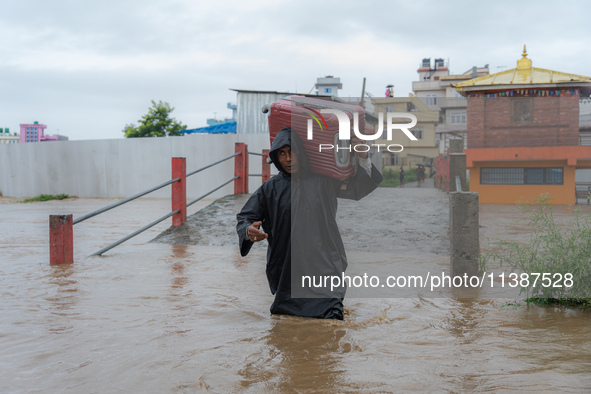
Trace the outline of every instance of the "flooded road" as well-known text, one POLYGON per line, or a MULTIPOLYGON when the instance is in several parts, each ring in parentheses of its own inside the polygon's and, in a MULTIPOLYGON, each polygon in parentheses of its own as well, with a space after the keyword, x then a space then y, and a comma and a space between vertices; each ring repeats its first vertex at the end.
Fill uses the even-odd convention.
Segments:
MULTIPOLYGON (((519 295, 477 300, 456 298, 452 291, 440 297, 419 296, 408 298, 345 298, 348 315, 344 322, 269 315, 272 299, 264 272, 265 246, 259 244, 245 259, 239 256, 233 222, 227 223, 232 201, 218 203, 192 217, 182 235, 169 232, 154 242, 148 242, 171 225, 168 221, 99 257, 84 257, 170 211, 168 200, 141 200, 126 211, 125 206, 75 226, 75 265, 54 268, 48 265, 48 214, 74 213, 74 218, 113 201, 101 199, 82 199, 17 205, 4 198, 0 203, 1 228, 0 251, 0 392, 253 392, 402 392, 411 390, 445 392, 499 391, 586 392, 591 390, 591 311, 526 305, 519 295)), ((341 203, 339 222, 348 251, 351 270, 358 268, 360 259, 373 253, 369 244, 391 258, 382 264, 401 269, 421 264, 434 270, 447 270, 447 195, 435 189, 410 187, 403 189, 379 189, 369 196, 372 208, 362 211, 374 218, 362 227, 374 233, 361 232, 348 223, 359 223, 356 211, 341 203), (400 206, 393 212, 385 209, 386 204, 400 206)), ((521 231, 516 206, 481 206, 482 237, 514 236, 521 231)))

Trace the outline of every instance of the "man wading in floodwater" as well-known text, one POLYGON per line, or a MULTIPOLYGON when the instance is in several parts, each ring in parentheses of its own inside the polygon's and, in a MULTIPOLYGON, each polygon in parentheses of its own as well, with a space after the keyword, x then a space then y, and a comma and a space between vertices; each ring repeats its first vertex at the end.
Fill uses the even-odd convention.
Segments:
MULTIPOLYGON (((340 319, 344 318, 342 301, 346 290, 343 286, 336 293, 326 289, 297 289, 301 297, 292 297, 292 287, 301 286, 301 275, 342 275, 348 266, 344 247, 336 221, 337 197, 358 200, 373 191, 382 181, 382 176, 371 163, 366 152, 358 153, 359 161, 356 174, 344 182, 309 172, 305 152, 296 134, 287 127, 280 130, 273 141, 269 156, 279 171, 277 175, 265 182, 249 199, 237 216, 237 228, 241 255, 246 256, 254 243, 267 239, 268 243, 266 272, 271 291, 276 297, 270 309, 272 314, 284 314, 308 317, 340 319), (294 271, 292 283, 292 260, 294 271)), ((361 140, 355 138, 351 141, 353 146, 361 144, 361 140)))

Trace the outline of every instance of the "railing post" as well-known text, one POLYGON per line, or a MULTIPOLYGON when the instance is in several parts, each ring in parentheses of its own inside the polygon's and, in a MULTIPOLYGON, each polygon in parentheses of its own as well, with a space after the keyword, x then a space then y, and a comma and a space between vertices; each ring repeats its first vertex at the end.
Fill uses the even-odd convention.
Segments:
POLYGON ((271 164, 267 163, 267 159, 269 156, 269 149, 263 149, 262 152, 263 153, 262 160, 262 173, 263 175, 262 180, 262 184, 270 178, 270 165, 271 164))
POLYGON ((174 211, 178 209, 180 211, 172 216, 172 225, 177 226, 187 221, 186 185, 186 158, 182 157, 172 157, 172 179, 179 178, 181 180, 172 184, 172 195, 171 199, 172 203, 172 210, 174 211))
POLYGON ((235 152, 240 154, 235 157, 235 171, 234 175, 239 177, 234 181, 234 194, 248 193, 248 180, 249 176, 248 163, 248 151, 246 143, 235 143, 235 152))
POLYGON ((69 264, 73 263, 73 219, 71 214, 67 215, 49 215, 49 228, 50 234, 49 238, 50 252, 50 265, 65 264, 69 264))

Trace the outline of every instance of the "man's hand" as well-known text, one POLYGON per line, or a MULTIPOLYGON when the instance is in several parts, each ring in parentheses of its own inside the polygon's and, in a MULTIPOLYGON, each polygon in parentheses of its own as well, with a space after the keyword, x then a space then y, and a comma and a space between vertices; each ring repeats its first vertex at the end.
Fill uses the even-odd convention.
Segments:
POLYGON ((250 241, 255 242, 259 242, 267 238, 269 234, 267 234, 262 231, 258 229, 262 225, 262 221, 258 221, 253 223, 248 227, 247 232, 248 237, 250 241))
MULTIPOLYGON (((366 152, 359 151, 359 152, 355 150, 355 147, 358 145, 365 145, 365 141, 362 140, 357 137, 352 137, 351 140, 351 145, 355 151, 356 154, 361 158, 365 159, 368 157, 368 153, 366 152)), ((362 149, 366 149, 364 146, 363 148, 359 148, 362 150, 362 149)))

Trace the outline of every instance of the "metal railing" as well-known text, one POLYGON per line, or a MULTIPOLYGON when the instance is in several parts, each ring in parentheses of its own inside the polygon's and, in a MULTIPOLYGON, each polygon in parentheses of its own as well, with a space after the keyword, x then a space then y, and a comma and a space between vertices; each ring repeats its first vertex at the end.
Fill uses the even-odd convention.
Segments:
POLYGON ((99 250, 87 257, 100 255, 138 235, 168 218, 173 217, 173 226, 186 222, 186 209, 197 202, 232 182, 235 181, 234 193, 248 193, 248 176, 262 176, 264 182, 269 176, 269 166, 265 163, 268 156, 268 150, 262 153, 248 152, 246 144, 237 143, 235 153, 188 173, 185 169, 185 158, 172 158, 172 165, 173 179, 124 199, 72 220, 72 215, 50 215, 50 264, 64 264, 73 262, 73 225, 125 204, 169 185, 173 185, 172 196, 173 210, 165 215, 136 231, 99 250), (186 200, 186 181, 187 177, 194 175, 214 166, 222 163, 233 158, 237 158, 235 162, 235 175, 187 204, 186 200), (263 156, 263 174, 248 174, 248 154, 263 156))
POLYGON ((170 217, 179 212, 179 210, 177 209, 156 220, 151 223, 119 240, 104 248, 103 248, 96 252, 88 256, 89 257, 100 255, 105 252, 136 236, 166 219, 170 217))
POLYGON ((136 199, 152 192, 160 189, 173 183, 180 181, 180 178, 175 178, 152 188, 112 204, 97 210, 73 220, 73 225, 84 221, 97 215, 136 199))
POLYGON ((267 150, 263 150, 263 153, 252 152, 248 152, 249 155, 261 156, 262 158, 262 167, 263 173, 259 174, 248 174, 249 177, 257 177, 259 176, 263 178, 263 182, 270 178, 270 170, 268 164, 267 159, 269 156, 269 151, 267 150))
POLYGON ((239 178, 239 176, 237 175, 225 182, 219 185, 215 188, 188 203, 187 206, 188 207, 199 201, 204 198, 223 187, 224 186, 235 180, 239 178))
MULTIPOLYGON (((72 224, 75 224, 136 199, 173 183, 181 181, 180 177, 176 178, 166 182, 118 202, 105 207, 74 220, 72 224)), ((138 235, 168 218, 176 214, 180 213, 181 209, 176 209, 151 223, 92 254, 89 257, 100 255, 109 250, 138 235)), ((209 164, 196 170, 186 174, 185 178, 196 174, 202 171, 242 154, 242 152, 238 152, 229 156, 209 164)), ((238 178, 239 176, 237 175, 213 189, 187 204, 185 208, 197 202, 238 178)))

